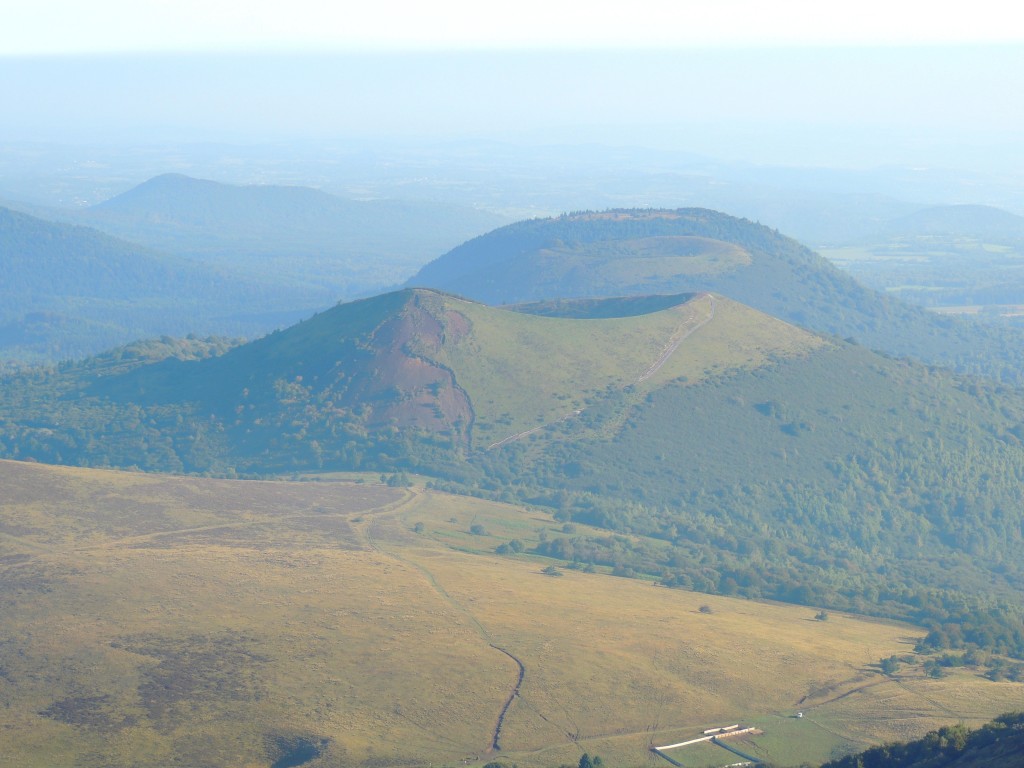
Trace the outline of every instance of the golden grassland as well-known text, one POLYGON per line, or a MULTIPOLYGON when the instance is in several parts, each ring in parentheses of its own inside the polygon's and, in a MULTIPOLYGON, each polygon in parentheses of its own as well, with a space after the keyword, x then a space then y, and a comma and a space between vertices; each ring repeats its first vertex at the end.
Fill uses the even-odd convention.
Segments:
POLYGON ((309 766, 479 765, 498 758, 529 767, 575 763, 583 751, 601 755, 607 765, 665 764, 648 748, 693 737, 710 724, 753 723, 765 730, 742 748, 780 763, 798 763, 962 720, 975 725, 1024 703, 1024 685, 988 682, 965 670, 945 680, 930 680, 913 671, 897 679, 883 677, 874 666, 881 657, 909 652, 918 628, 835 614, 826 622, 813 620, 814 610, 668 590, 647 582, 561 569, 559 578, 543 573, 547 560, 493 555, 494 546, 515 537, 527 543, 561 534, 560 525, 534 510, 409 489, 343 482, 298 483, 201 480, 0 462, 0 766, 271 766, 298 743, 317 745, 309 766), (517 658, 525 671, 492 750, 498 719, 520 676, 517 658))

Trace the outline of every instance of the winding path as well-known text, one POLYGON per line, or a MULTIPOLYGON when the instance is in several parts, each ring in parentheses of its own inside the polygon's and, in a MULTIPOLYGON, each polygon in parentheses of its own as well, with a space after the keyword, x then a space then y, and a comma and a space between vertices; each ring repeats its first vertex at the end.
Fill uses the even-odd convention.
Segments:
POLYGON ((491 751, 500 751, 500 740, 501 730, 506 716, 519 693, 525 676, 525 667, 521 661, 507 650, 491 643, 490 646, 504 654, 513 660, 517 665, 519 669, 519 676, 514 689, 505 704, 498 718, 493 737, 491 751))
MULTIPOLYGON (((490 634, 473 613, 449 594, 426 567, 417 562, 385 549, 373 539, 371 531, 372 519, 358 526, 358 531, 370 549, 414 568, 424 576, 431 587, 443 600, 468 619, 480 637, 492 648, 512 660, 518 668, 517 679, 498 716, 491 739, 490 752, 501 751, 500 739, 505 720, 513 704, 519 696, 526 672, 525 664, 508 649, 495 644, 490 634)), ((383 512, 387 514, 416 501, 419 497, 419 491, 409 490, 410 496, 404 503, 383 512)), ((375 520, 383 515, 374 515, 375 520)))

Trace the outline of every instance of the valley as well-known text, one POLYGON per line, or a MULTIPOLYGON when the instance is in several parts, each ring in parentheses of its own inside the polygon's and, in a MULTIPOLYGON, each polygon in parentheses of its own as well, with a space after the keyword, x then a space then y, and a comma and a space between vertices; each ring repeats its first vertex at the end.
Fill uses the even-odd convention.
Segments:
POLYGON ((1024 243, 1024 218, 990 207, 962 205, 927 209, 895 220, 874 231, 863 232, 851 242, 838 247, 823 248, 818 251, 868 286, 944 314, 969 316, 980 320, 1017 324, 1024 297, 1020 277, 1021 248, 1024 243))

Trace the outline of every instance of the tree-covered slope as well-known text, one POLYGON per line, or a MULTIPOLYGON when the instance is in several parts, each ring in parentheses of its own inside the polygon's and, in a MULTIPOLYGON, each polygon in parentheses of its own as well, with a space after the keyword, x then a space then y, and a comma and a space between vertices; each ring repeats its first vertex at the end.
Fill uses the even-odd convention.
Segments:
POLYGON ((169 281, 183 281, 197 284, 210 278, 209 271, 197 265, 165 257, 146 248, 108 236, 93 229, 50 222, 0 207, 0 253, 4 254, 0 267, 0 285, 5 294, 5 309, 10 300, 21 295, 35 296, 49 292, 57 296, 89 296, 99 298, 124 299, 136 296, 140 298, 163 294, 169 281))
POLYGON ((150 250, 85 227, 56 223, 0 208, 0 359, 28 361, 82 357, 144 336, 216 332, 237 334, 256 333, 295 315, 287 310, 304 307, 300 294, 252 279, 237 278, 222 270, 150 250))
POLYGON ((1024 764, 1024 713, 1009 713, 1001 716, 981 728, 973 730, 961 724, 947 727, 929 733, 921 739, 908 743, 879 746, 860 753, 826 763, 821 768, 1021 768, 1024 764))
MULTIPOLYGON (((958 595, 1001 596, 1007 606, 989 605, 995 615, 1020 613, 1024 574, 1016 554, 1024 544, 1020 531, 1024 450, 1018 436, 1024 405, 1019 393, 951 379, 945 373, 876 356, 860 348, 838 344, 756 369, 690 382, 674 381, 640 399, 609 400, 557 428, 546 442, 509 444, 478 459, 484 477, 501 477, 523 497, 560 508, 564 516, 625 533, 642 533, 667 543, 666 549, 633 553, 591 541, 563 542, 549 554, 583 562, 595 557, 656 575, 675 585, 902 616, 926 622, 941 616, 959 624, 956 643, 996 641, 982 629, 992 617, 965 618, 958 595)), ((1024 652, 1019 617, 998 642, 1004 649, 1024 652)))
POLYGON ((495 304, 573 297, 615 296, 642 293, 716 292, 817 332, 856 340, 871 348, 1019 383, 1024 369, 1024 337, 1018 332, 937 316, 866 288, 799 243, 759 224, 705 209, 630 210, 579 213, 516 223, 469 241, 424 267, 407 285, 432 287, 495 304))

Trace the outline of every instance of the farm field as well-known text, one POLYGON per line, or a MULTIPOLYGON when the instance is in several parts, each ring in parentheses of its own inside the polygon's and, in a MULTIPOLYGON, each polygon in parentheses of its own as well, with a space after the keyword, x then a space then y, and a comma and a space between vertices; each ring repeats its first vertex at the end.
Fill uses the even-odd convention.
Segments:
POLYGON ((964 314, 991 321, 1016 317, 1023 297, 1021 251, 1019 243, 1011 245, 989 243, 976 238, 931 236, 901 239, 861 246, 819 249, 821 254, 868 286, 944 314, 964 314))
POLYGON ((408 488, 350 482, 260 482, 183 478, 0 462, 0 743, 0 766, 303 766, 481 765, 497 758, 532 768, 576 762, 583 751, 600 755, 608 766, 667 765, 648 748, 695 737, 706 727, 744 721, 765 730, 739 748, 783 765, 820 760, 890 738, 911 738, 950 721, 978 725, 1024 702, 1024 685, 990 682, 964 669, 943 680, 926 679, 912 664, 900 678, 884 678, 875 666, 881 657, 909 653, 921 629, 833 613, 828 621, 815 621, 812 608, 753 602, 656 587, 650 582, 559 568, 556 577, 543 572, 551 561, 526 555, 498 556, 494 547, 515 538, 527 546, 562 534, 562 524, 535 510, 408 488))

